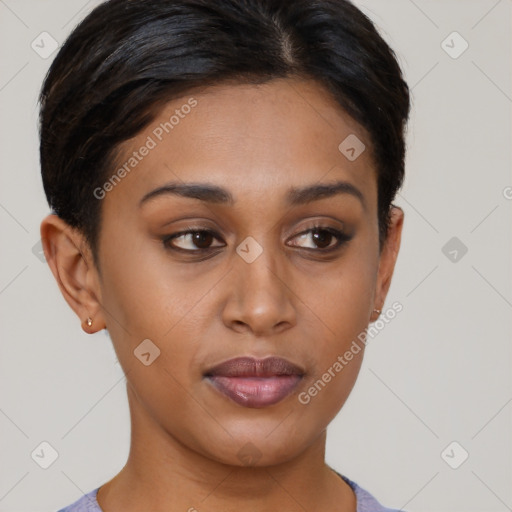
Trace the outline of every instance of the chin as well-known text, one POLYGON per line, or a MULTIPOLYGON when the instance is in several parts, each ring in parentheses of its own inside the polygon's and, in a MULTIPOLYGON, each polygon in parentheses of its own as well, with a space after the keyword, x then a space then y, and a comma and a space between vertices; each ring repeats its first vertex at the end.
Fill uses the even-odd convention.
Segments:
MULTIPOLYGON (((210 453, 209 457, 227 465, 241 467, 250 467, 254 468, 280 465, 288 462, 303 454, 319 435, 308 438, 303 430, 300 435, 294 427, 293 432, 284 429, 280 431, 280 427, 273 423, 271 428, 262 429, 255 433, 248 434, 247 432, 235 434, 228 428, 232 436, 228 442, 220 441, 214 446, 203 446, 206 452, 210 453)), ((215 441, 210 438, 210 442, 215 441)))

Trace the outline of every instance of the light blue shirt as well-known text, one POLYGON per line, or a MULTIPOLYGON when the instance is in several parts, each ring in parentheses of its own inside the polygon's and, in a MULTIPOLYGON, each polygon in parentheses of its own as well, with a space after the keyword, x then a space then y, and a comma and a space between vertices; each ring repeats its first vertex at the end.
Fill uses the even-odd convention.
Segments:
MULTIPOLYGON (((340 475, 343 479, 353 490, 355 494, 357 503, 357 512, 405 512, 394 509, 385 508, 369 493, 360 487, 354 482, 342 475, 340 475)), ((72 504, 58 511, 59 512, 103 512, 98 503, 96 497, 99 488, 96 488, 80 498, 72 504)))

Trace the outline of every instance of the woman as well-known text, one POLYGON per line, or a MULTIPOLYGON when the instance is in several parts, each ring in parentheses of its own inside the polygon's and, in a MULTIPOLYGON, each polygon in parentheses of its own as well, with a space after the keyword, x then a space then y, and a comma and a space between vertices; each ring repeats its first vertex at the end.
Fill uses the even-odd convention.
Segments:
POLYGON ((369 20, 346 0, 161 0, 112 0, 97 7, 71 34, 51 66, 41 93, 41 164, 45 192, 53 213, 42 221, 41 232, 45 255, 61 291, 89 334, 107 328, 126 378, 131 418, 131 445, 128 461, 119 474, 62 511, 217 511, 322 510, 352 512, 387 511, 369 492, 325 464, 326 427, 344 404, 356 380, 364 352, 366 329, 383 311, 400 244, 404 212, 391 203, 404 178, 404 132, 409 112, 409 91, 393 53, 369 20))

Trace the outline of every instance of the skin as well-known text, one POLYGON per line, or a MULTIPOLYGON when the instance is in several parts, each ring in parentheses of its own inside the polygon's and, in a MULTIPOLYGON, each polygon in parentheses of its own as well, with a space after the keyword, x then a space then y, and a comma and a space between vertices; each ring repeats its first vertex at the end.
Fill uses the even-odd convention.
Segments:
MULTIPOLYGON (((98 491, 98 502, 104 511, 235 511, 242 501, 245 511, 357 510, 353 490, 324 463, 326 427, 344 404, 359 373, 363 349, 305 406, 298 401, 298 394, 307 390, 349 348, 352 342, 377 316, 372 309, 383 309, 399 249, 404 211, 394 206, 386 243, 379 252, 376 173, 368 134, 339 107, 322 85, 312 81, 285 78, 258 85, 225 84, 194 91, 165 105, 152 125, 120 147, 119 166, 146 142, 152 131, 194 96, 198 104, 103 200, 97 269, 82 235, 53 214, 43 219, 41 233, 47 260, 65 298, 81 320, 84 331, 92 333, 107 327, 126 379, 132 426, 131 448, 125 468, 98 491), (244 408, 218 392, 202 377, 205 369, 237 356, 283 356, 307 372, 295 392, 275 405, 262 408, 244 408), (226 189, 234 196, 234 204, 219 204, 165 193, 138 205, 145 194, 171 181, 215 184, 226 189), (340 180, 349 182, 361 191, 365 203, 345 192, 294 207, 285 202, 288 189, 340 180), (167 249, 161 239, 191 227, 215 231, 210 250, 199 256, 167 249), (331 253, 321 253, 338 242, 333 236, 318 244, 310 231, 315 225, 341 230, 352 238, 331 253), (339 143, 354 133, 368 148, 352 163, 338 149, 339 143), (147 338, 160 348, 160 356, 146 367, 134 355, 134 349, 147 338), (250 235, 264 249, 252 264, 241 258, 235 250, 250 235), (238 452, 249 443, 256 454, 250 462, 241 459, 238 452)), ((189 235, 172 241, 178 248, 199 250, 189 235)))

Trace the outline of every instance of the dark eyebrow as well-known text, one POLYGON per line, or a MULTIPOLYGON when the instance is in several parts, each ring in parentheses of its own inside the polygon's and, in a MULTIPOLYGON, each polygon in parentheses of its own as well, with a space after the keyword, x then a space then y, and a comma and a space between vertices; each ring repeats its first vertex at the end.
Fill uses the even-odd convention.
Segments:
POLYGON ((292 188, 287 195, 287 200, 290 205, 295 206, 326 198, 329 198, 339 194, 349 194, 359 199, 364 209, 366 209, 366 202, 363 194, 357 187, 350 183, 345 181, 335 181, 337 182, 323 184, 319 184, 308 186, 301 188, 292 188))
MULTIPOLYGON (((218 186, 206 183, 195 183, 185 184, 173 182, 157 188, 144 195, 139 204, 140 205, 156 197, 167 194, 171 194, 217 204, 227 204, 232 205, 235 201, 233 195, 227 190, 218 186)), ((318 200, 332 197, 339 194, 349 194, 359 199, 363 207, 366 208, 365 198, 361 191, 351 183, 343 181, 338 181, 332 183, 312 185, 300 188, 293 188, 288 191, 287 196, 287 203, 292 206, 296 206, 309 203, 318 200)))
POLYGON ((234 198, 230 192, 220 187, 214 185, 199 183, 184 184, 173 182, 157 188, 144 195, 139 204, 140 206, 147 201, 156 197, 166 194, 172 194, 189 198, 198 199, 202 201, 220 204, 234 204, 234 198))

